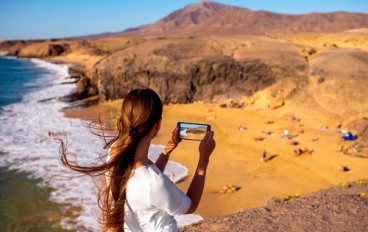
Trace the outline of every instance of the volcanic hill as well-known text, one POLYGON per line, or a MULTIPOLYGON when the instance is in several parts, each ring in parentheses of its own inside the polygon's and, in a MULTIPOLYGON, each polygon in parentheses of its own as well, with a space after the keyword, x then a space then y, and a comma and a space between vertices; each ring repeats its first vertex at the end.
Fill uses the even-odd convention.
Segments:
POLYGON ((104 34, 92 36, 89 38, 102 37, 126 37, 149 36, 176 35, 191 35, 193 36, 218 35, 251 34, 256 35, 293 33, 316 33, 339 32, 350 29, 361 28, 368 28, 368 18, 367 14, 341 12, 321 13, 312 13, 300 15, 290 14, 281 14, 265 11, 253 11, 245 8, 226 5, 210 1, 201 1, 197 3, 192 4, 174 12, 152 24, 135 28, 131 28, 121 32, 104 34))

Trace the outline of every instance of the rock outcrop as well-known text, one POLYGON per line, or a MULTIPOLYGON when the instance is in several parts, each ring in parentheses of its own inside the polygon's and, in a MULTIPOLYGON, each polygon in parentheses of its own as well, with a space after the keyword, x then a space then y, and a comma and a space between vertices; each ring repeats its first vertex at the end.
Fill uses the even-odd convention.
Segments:
POLYGON ((240 212, 224 216, 219 216, 201 221, 185 227, 179 230, 183 232, 193 232, 210 231, 215 232, 219 231, 223 232, 232 231, 288 231, 292 232, 307 231, 365 231, 368 226, 368 200, 366 196, 368 190, 367 179, 358 181, 358 183, 346 183, 346 187, 336 186, 321 190, 314 194, 310 194, 281 203, 271 203, 263 207, 245 210, 240 212))
POLYGON ((68 51, 69 47, 69 45, 65 43, 66 44, 52 43, 47 43, 41 42, 43 43, 37 43, 26 46, 17 52, 17 56, 20 57, 33 57, 44 58, 49 57, 58 56, 68 51))
MULTIPOLYGON (((153 89, 159 93, 165 103, 173 102, 186 103, 201 100, 210 101, 224 99, 237 99, 251 95, 274 84, 287 73, 294 73, 295 65, 289 66, 285 63, 282 64, 273 58, 267 60, 258 55, 253 56, 245 52, 242 56, 239 41, 202 39, 163 39, 142 43, 117 52, 101 60, 92 69, 92 81, 97 83, 100 99, 104 101, 124 97, 131 89, 141 86, 145 86, 153 89), (235 57, 234 51, 238 52, 235 57)), ((293 61, 300 66, 306 67, 305 60, 301 58, 293 61)), ((298 80, 300 75, 296 74, 293 78, 298 80)), ((296 49, 294 55, 299 56, 296 49)), ((244 45, 244 49, 249 49, 244 45)))
POLYGON ((70 45, 66 42, 55 40, 19 40, 17 41, 5 41, 0 44, 0 50, 7 51, 6 55, 28 58, 45 58, 50 57, 59 56, 65 53, 70 49, 70 45))
POLYGON ((84 67, 73 67, 68 70, 71 76, 71 78, 77 79, 76 86, 76 92, 72 94, 72 98, 79 100, 80 99, 84 99, 98 94, 98 91, 96 83, 93 83, 91 78, 89 78, 84 67))

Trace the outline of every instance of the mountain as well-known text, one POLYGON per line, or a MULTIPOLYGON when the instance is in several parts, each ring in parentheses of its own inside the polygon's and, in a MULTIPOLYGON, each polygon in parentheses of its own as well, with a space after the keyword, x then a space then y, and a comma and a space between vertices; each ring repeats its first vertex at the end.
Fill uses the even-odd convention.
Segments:
POLYGON ((116 33, 112 33, 89 36, 93 38, 100 37, 129 37, 152 36, 175 35, 192 35, 196 36, 207 35, 251 34, 260 35, 272 33, 275 34, 281 33, 334 32, 341 32, 347 30, 358 28, 368 28, 368 14, 358 13, 337 12, 327 13, 313 13, 301 15, 289 14, 281 14, 265 11, 254 11, 244 8, 226 5, 210 1, 199 1, 201 2, 189 5, 166 16, 153 24, 131 29, 116 33))

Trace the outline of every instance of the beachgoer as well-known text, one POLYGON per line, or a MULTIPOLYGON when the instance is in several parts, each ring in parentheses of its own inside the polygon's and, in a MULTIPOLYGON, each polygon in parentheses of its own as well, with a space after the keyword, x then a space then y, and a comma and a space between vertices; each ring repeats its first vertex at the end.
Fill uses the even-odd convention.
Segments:
POLYGON ((256 141, 262 141, 264 138, 260 136, 258 136, 253 139, 256 141))
POLYGON ((266 151, 263 151, 262 155, 261 162, 265 162, 266 160, 266 151))
POLYGON ((227 192, 229 188, 229 187, 230 186, 226 185, 224 186, 220 189, 220 193, 227 193, 227 192))
POLYGON ((234 185, 231 186, 231 187, 228 185, 223 186, 220 190, 220 193, 234 193, 239 189, 234 185))
POLYGON ((344 172, 350 171, 350 170, 347 166, 341 165, 337 168, 341 171, 344 172))
POLYGON ((336 121, 336 128, 339 129, 341 128, 342 124, 339 120, 337 123, 336 121))
POLYGON ((118 134, 104 146, 110 148, 108 154, 106 162, 93 166, 80 166, 69 160, 65 145, 61 139, 61 160, 64 165, 76 171, 93 176, 106 174, 106 188, 99 189, 99 203, 102 210, 102 216, 101 220, 104 230, 111 231, 179 231, 173 215, 188 214, 192 213, 197 209, 203 192, 206 172, 210 157, 215 147, 214 132, 207 132, 204 138, 199 145, 199 161, 191 183, 186 195, 177 188, 163 172, 172 152, 179 144, 179 128, 174 129, 164 150, 155 163, 148 159, 148 151, 152 140, 158 133, 161 127, 163 105, 159 97, 152 89, 135 89, 125 97, 122 105, 120 117, 117 121, 118 134))

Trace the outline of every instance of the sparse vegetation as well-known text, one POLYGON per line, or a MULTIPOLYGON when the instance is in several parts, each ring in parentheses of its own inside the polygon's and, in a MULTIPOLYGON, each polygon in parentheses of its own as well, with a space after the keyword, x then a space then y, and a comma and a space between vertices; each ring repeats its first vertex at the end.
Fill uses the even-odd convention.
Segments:
POLYGON ((325 79, 323 77, 319 77, 317 81, 318 81, 319 84, 323 83, 325 79))
POLYGON ((318 52, 317 51, 315 48, 311 48, 308 52, 309 57, 310 56, 318 52))
POLYGON ((282 202, 280 198, 276 197, 274 197, 270 198, 268 201, 267 199, 266 205, 268 205, 277 204, 282 202))
POLYGON ((357 182, 358 185, 367 185, 368 183, 367 179, 363 178, 361 180, 360 178, 357 182))
POLYGON ((299 193, 295 193, 293 194, 285 195, 284 197, 284 201, 287 201, 293 198, 298 198, 300 196, 299 193))
POLYGON ((344 188, 349 188, 352 186, 348 183, 341 183, 341 187, 344 188))

